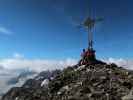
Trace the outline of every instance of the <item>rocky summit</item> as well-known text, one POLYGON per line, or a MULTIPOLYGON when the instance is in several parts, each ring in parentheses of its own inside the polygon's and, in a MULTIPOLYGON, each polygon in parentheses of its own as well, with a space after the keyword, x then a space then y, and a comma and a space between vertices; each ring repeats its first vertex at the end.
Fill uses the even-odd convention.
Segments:
POLYGON ((102 64, 84 65, 78 66, 78 65, 66 68, 60 72, 57 71, 56 74, 52 75, 55 77, 50 76, 50 77, 46 79, 46 76, 44 79, 43 76, 44 74, 40 74, 43 75, 40 77, 36 77, 33 79, 28 80, 22 87, 15 87, 8 91, 2 98, 2 100, 133 100, 133 71, 128 70, 118 66, 114 64, 107 64, 102 64))

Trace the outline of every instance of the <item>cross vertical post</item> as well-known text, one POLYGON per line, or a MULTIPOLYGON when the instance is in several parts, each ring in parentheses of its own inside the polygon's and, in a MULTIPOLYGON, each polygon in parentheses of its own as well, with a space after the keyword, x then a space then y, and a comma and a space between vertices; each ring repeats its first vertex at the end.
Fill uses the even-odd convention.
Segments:
POLYGON ((93 32, 92 34, 91 29, 88 28, 88 37, 89 45, 88 49, 92 50, 93 48, 93 32))

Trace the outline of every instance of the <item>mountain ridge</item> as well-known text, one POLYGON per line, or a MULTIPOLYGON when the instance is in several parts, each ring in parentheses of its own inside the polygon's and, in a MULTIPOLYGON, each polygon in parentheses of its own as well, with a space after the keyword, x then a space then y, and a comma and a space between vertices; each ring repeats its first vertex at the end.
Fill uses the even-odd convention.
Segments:
POLYGON ((56 74, 54 78, 48 78, 49 82, 48 80, 46 84, 41 85, 41 84, 46 78, 42 80, 30 79, 29 86, 30 87, 25 87, 24 85, 21 87, 15 87, 8 91, 2 98, 2 100, 57 100, 106 100, 132 100, 130 99, 126 99, 130 97, 129 96, 133 98, 131 94, 133 85, 133 71, 125 69, 121 67, 119 67, 115 64, 90 64, 88 65, 82 65, 80 66, 76 65, 74 66, 70 66, 66 68, 62 71, 56 74))

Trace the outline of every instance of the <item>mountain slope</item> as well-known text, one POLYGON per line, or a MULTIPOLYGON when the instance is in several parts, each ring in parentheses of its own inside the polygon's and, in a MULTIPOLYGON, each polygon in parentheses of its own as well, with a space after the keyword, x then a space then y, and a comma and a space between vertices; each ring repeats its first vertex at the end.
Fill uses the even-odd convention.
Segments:
POLYGON ((114 64, 106 65, 108 64, 97 64, 93 65, 86 65, 69 67, 63 70, 62 72, 55 75, 56 77, 47 79, 48 81, 45 82, 46 79, 42 80, 36 80, 36 78, 30 80, 30 84, 31 83, 29 87, 23 85, 22 87, 17 87, 13 88, 9 91, 3 96, 2 100, 131 100, 133 99, 132 94, 133 80, 133 72, 117 66, 114 64), (42 82, 44 82, 43 85, 42 84, 41 86, 42 82), (132 98, 132 99, 129 99, 129 97, 132 98))

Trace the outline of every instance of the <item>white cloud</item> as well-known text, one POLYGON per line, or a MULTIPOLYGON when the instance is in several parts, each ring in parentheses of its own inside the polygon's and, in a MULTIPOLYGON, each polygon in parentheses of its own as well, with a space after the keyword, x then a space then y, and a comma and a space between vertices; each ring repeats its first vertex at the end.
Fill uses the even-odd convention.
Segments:
POLYGON ((13 34, 11 33, 13 32, 8 29, 4 27, 0 26, 0 33, 3 34, 8 35, 13 34))
MULTIPOLYGON (((35 71, 39 72, 45 70, 63 69, 64 68, 68 66, 70 66, 75 64, 79 61, 78 60, 69 58, 64 60, 55 60, 39 59, 29 59, 25 58, 23 54, 18 53, 14 53, 13 55, 14 56, 10 58, 0 59, 0 66, 4 67, 5 69, 12 70, 17 70, 26 69, 35 71)), ((133 69, 133 59, 121 59, 123 58, 117 59, 113 58, 110 58, 102 60, 108 63, 114 63, 118 65, 119 66, 125 67, 125 68, 129 69, 133 69)))
MULTIPOLYGON (((39 59, 28 59, 24 57, 24 55, 18 53, 14 53, 12 58, 0 59, 0 66, 4 67, 5 69, 12 70, 19 70, 24 69, 31 70, 35 71, 40 72, 44 70, 48 70, 61 69, 65 68, 65 67, 73 65, 77 63, 78 61, 79 60, 69 58, 64 60, 55 60, 39 59)), ((133 69, 133 59, 121 59, 123 58, 118 59, 112 58, 107 58, 109 59, 104 60, 106 59, 102 60, 108 63, 114 63, 118 65, 119 66, 121 66, 128 69, 133 69)))
POLYGON ((126 59, 118 58, 120 59, 112 58, 108 58, 110 59, 102 60, 108 63, 114 63, 118 65, 119 66, 124 67, 124 68, 133 70, 133 59, 126 59))
POLYGON ((0 66, 4 66, 5 69, 12 70, 21 69, 25 69, 37 71, 39 72, 45 70, 50 70, 59 69, 63 69, 65 67, 73 65, 77 63, 77 60, 68 58, 69 59, 61 60, 55 60, 39 59, 28 59, 24 58, 24 56, 20 54, 16 53, 15 53, 12 58, 1 59, 0 62, 0 66))

